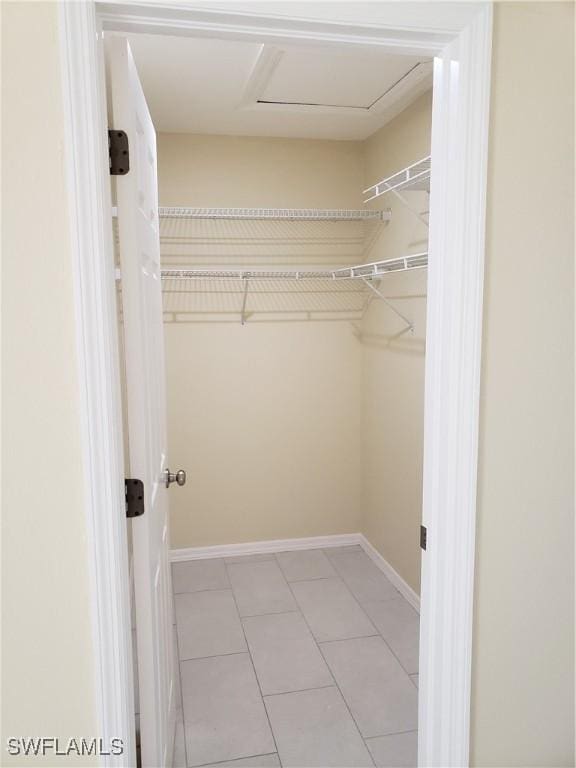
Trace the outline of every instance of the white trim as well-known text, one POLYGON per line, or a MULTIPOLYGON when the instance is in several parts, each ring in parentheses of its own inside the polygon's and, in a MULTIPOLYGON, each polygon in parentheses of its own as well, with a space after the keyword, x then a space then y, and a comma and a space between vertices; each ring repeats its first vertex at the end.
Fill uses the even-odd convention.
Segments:
POLYGON ((107 164, 106 127, 102 120, 104 108, 103 72, 99 68, 97 25, 93 4, 88 3, 60 3, 60 47, 62 71, 71 246, 73 262, 85 485, 85 501, 88 533, 86 547, 91 578, 93 623, 95 706, 98 723, 97 735, 106 742, 115 737, 124 739, 124 755, 99 757, 97 764, 103 766, 132 766, 136 764, 132 655, 130 626, 128 556, 124 502, 122 441, 112 237, 110 213, 110 187, 107 164))
POLYGON ((194 560, 229 557, 303 550, 349 546, 359 545, 370 558, 412 606, 419 612, 420 608, 420 599, 418 595, 366 538, 362 533, 346 534, 275 540, 267 540, 237 544, 230 544, 174 549, 170 551, 170 561, 174 563, 194 560))
POLYGON ((357 533, 276 540, 267 540, 254 542, 174 549, 170 551, 170 562, 176 562, 201 559, 228 557, 301 550, 358 545, 363 537, 357 533))
MULTIPOLYGON (((435 2, 418 30, 398 21, 410 17, 411 3, 396 4, 393 24, 363 25, 265 16, 194 8, 191 2, 97 4, 108 30, 208 37, 306 45, 343 45, 416 55, 442 55, 436 62, 433 129, 433 161, 431 203, 431 261, 429 279, 424 466, 424 520, 429 530, 429 547, 423 557, 420 686, 419 765, 465 766, 468 762, 476 479, 485 201, 491 42, 491 5, 466 3, 471 23, 464 27, 459 4, 443 4, 443 18, 453 22, 440 31, 434 23, 435 2), (443 285, 437 276, 446 269, 449 276, 443 285)), ((89 0, 84 3, 63 3, 62 57, 68 106, 67 129, 73 140, 68 152, 75 162, 70 174, 71 216, 74 222, 74 256, 78 263, 78 320, 86 438, 86 479, 89 502, 89 555, 94 576, 95 643, 99 675, 99 711, 103 723, 127 729, 132 688, 129 681, 130 624, 122 609, 127 582, 127 553, 122 554, 123 518, 118 507, 122 477, 117 448, 121 433, 117 372, 113 359, 117 344, 116 317, 112 304, 114 273, 109 250, 109 198, 104 207, 105 107, 97 92, 101 76, 96 45, 95 4, 89 0)))
POLYGON ((359 534, 359 543, 363 550, 416 611, 420 612, 420 598, 418 595, 382 555, 366 538, 363 534, 359 534))
POLYGON ((423 523, 428 529, 427 548, 422 557, 422 572, 419 698, 419 766, 468 766, 472 651, 472 609, 473 605, 479 396, 481 354, 486 188, 491 52, 492 6, 488 5, 435 62, 434 78, 428 288, 424 450, 423 523))
MULTIPOLYGON (((421 55, 436 56, 454 37, 454 30, 431 28, 410 29, 397 24, 361 24, 331 20, 320 20, 208 8, 196 8, 193 2, 178 2, 164 3, 124 0, 112 0, 97 3, 98 11, 104 30, 118 31, 126 33, 158 34, 240 40, 275 45, 327 45, 377 48, 384 52, 416 56, 421 55)), ((431 8, 431 18, 435 11, 431 8)))

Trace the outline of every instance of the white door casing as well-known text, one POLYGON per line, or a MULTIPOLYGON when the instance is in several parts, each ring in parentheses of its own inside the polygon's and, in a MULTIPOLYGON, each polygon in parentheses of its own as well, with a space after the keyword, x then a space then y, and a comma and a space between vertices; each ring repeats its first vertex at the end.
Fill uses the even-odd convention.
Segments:
POLYGON ((124 333, 130 470, 131 477, 143 480, 145 512, 132 520, 138 672, 139 680, 141 748, 142 764, 145 768, 158 768, 171 765, 175 719, 173 646, 171 641, 172 623, 171 577, 168 556, 168 493, 163 477, 167 452, 165 378, 157 186, 156 135, 127 40, 119 36, 110 41, 110 74, 114 128, 124 130, 128 135, 131 168, 126 175, 117 176, 117 209, 120 251, 122 308, 124 333))
POLYGON ((440 253, 448 257, 469 300, 461 301, 459 289, 443 291, 439 280, 429 296, 430 335, 427 352, 427 420, 425 453, 430 455, 425 472, 425 522, 431 529, 423 577, 422 614, 419 766, 466 765, 469 736, 472 585, 474 541, 476 459, 478 428, 478 374, 480 359, 482 280, 490 75, 491 4, 487 3, 380 3, 378 19, 367 25, 336 19, 306 19, 246 11, 239 2, 234 10, 200 8, 191 0, 174 3, 87 0, 82 3, 61 3, 59 9, 70 220, 80 381, 83 393, 81 408, 89 566, 91 576, 96 716, 102 735, 123 737, 126 748, 122 756, 101 756, 99 766, 133 766, 133 708, 132 703, 130 625, 127 596, 127 556, 123 515, 120 408, 116 348, 117 321, 114 300, 114 265, 110 232, 110 201, 107 156, 105 145, 106 111, 101 74, 101 29, 119 33, 148 33, 301 44, 349 46, 435 56, 455 64, 444 67, 442 98, 435 98, 433 154, 448 163, 442 181, 434 168, 434 206, 438 214, 430 228, 438 275, 440 253), (453 328, 461 327, 463 343, 453 343, 453 328), (447 405, 448 395, 461 406, 453 413, 447 405), (445 516, 444 500, 451 499, 451 511, 445 516), (445 454, 456 454, 460 460, 453 462, 445 454), (459 180, 467 178, 464 195, 459 180), (449 152, 457 140, 458 152, 449 152), (455 643, 444 643, 449 634, 455 643))

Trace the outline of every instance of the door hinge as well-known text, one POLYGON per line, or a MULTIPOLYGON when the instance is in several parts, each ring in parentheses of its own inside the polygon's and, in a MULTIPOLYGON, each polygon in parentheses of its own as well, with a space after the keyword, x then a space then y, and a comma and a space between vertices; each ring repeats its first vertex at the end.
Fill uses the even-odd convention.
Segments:
POLYGON ((144 503, 144 486, 142 481, 138 479, 125 479, 125 492, 126 516, 129 518, 137 517, 143 515, 145 510, 144 503))
POLYGON ((129 171, 130 167, 129 146, 128 137, 125 131, 121 130, 112 129, 108 131, 109 159, 110 175, 126 175, 129 171))
POLYGON ((426 550, 427 546, 427 528, 421 524, 420 529, 420 546, 422 550, 426 550))

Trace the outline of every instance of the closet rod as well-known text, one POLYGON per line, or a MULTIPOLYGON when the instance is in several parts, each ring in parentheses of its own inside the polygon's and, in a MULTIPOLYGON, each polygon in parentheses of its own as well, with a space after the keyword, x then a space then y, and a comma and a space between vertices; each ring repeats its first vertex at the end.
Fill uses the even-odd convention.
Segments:
POLYGON ((160 207, 158 210, 160 219, 173 218, 177 219, 248 220, 278 220, 301 221, 386 221, 390 220, 391 215, 389 210, 339 209, 290 209, 268 208, 198 208, 176 207, 160 207))

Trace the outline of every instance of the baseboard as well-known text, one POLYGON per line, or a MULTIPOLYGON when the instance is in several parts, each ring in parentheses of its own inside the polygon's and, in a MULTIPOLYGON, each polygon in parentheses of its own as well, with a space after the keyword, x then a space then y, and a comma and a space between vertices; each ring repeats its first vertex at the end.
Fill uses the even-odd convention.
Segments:
POLYGON ((321 548, 357 545, 361 543, 361 533, 346 534, 275 540, 269 540, 236 544, 219 545, 170 550, 170 562, 178 562, 190 560, 235 556, 321 548))
POLYGON ((370 543, 361 532, 346 534, 300 538, 261 541, 255 542, 174 549, 170 551, 170 562, 179 562, 191 560, 248 555, 333 547, 360 545, 375 564, 387 577, 398 590, 419 613, 420 607, 420 598, 416 593, 388 562, 370 543))
POLYGON ((420 612, 420 599, 418 595, 366 538, 363 534, 358 534, 359 540, 358 542, 365 552, 403 596, 412 606, 416 611, 420 612))

